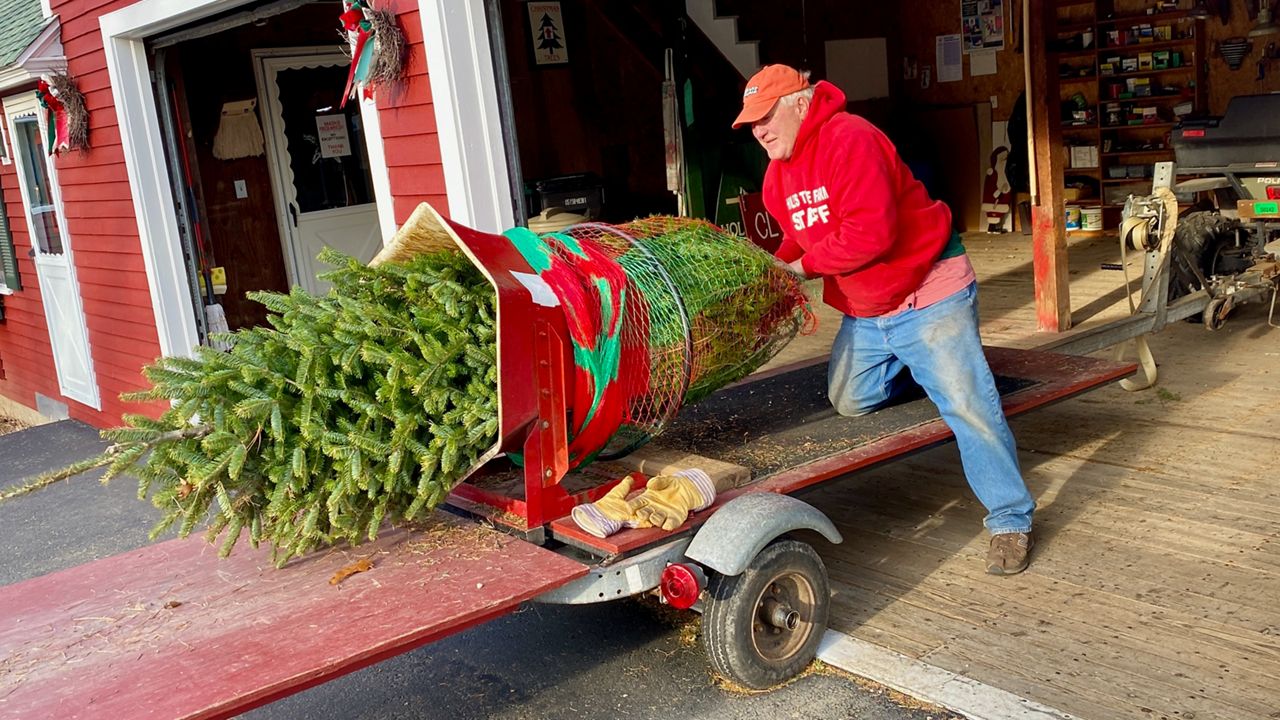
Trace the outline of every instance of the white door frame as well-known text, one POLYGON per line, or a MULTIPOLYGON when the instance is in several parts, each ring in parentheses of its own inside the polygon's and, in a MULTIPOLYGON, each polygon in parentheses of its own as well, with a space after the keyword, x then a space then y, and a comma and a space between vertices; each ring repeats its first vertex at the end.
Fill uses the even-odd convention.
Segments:
POLYGON ((46 120, 32 92, 3 98, 3 121, 10 137, 12 157, 17 169, 20 196, 33 249, 33 258, 41 284, 42 305, 49 334, 57 381, 62 395, 97 410, 101 409, 100 390, 96 376, 81 293, 72 251, 73 243, 67 228, 66 214, 54 160, 50 157, 43 158, 48 176, 50 198, 62 247, 61 254, 51 255, 38 251, 35 228, 31 227, 33 217, 30 194, 21 152, 18 147, 17 118, 31 116, 37 121, 36 131, 42 139, 46 137, 46 120), (64 275, 68 297, 64 298, 70 313, 70 328, 58 322, 53 281, 58 274, 64 275), (73 357, 83 353, 83 368, 73 357), (65 351, 71 351, 71 357, 65 356, 65 351))
MULTIPOLYGON (((161 133, 161 125, 151 85, 144 39, 253 2, 249 0, 142 0, 99 17, 105 57, 118 119, 122 146, 147 275, 161 352, 165 356, 192 356, 200 341, 190 302, 190 294, 161 133)), ((394 223, 392 212, 393 205, 376 108, 372 102, 361 102, 362 117, 367 129, 374 188, 384 235, 394 223)), ((442 4, 456 0, 431 0, 442 4)))
POLYGON ((508 166, 503 138, 496 83, 509 80, 495 77, 484 0, 418 0, 426 57, 451 218, 476 229, 498 233, 515 226, 508 166))

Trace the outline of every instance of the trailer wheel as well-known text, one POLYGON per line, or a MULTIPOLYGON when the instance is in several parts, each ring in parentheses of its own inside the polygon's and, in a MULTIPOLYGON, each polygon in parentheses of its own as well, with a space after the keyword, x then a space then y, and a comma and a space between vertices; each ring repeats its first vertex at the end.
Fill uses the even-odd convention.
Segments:
POLYGON ((721 675, 752 689, 767 689, 794 677, 812 661, 827 625, 830 596, 828 577, 821 559, 809 544, 791 540, 780 540, 766 546, 740 576, 713 575, 708 582, 708 599, 702 625, 703 642, 712 666, 721 675))
POLYGON ((1227 302, 1227 298, 1219 297, 1211 300, 1204 310, 1202 316, 1202 321, 1206 329, 1213 331, 1218 330, 1225 326, 1227 316, 1231 309, 1227 302))

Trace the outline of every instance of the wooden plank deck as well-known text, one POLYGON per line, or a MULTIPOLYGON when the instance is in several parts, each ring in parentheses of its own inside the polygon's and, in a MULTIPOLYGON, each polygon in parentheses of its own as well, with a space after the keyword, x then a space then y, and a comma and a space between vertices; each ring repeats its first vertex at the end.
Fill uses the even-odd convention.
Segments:
POLYGON ((587 566, 475 523, 439 516, 416 532, 396 528, 357 548, 317 552, 274 569, 267 546, 252 550, 245 540, 227 560, 201 537, 167 541, 0 588, 0 719, 65 718, 116 720, 123 718, 227 718, 515 610, 521 602, 586 574, 587 566), (354 575, 351 564, 364 560, 369 565, 354 575))
MULTIPOLYGON (((1133 394, 1111 386, 1012 421, 1027 482, 1038 500, 1038 546, 1029 571, 1006 579, 984 575, 983 511, 964 483, 954 445, 944 446, 804 496, 830 515, 847 539, 841 547, 818 546, 832 573, 835 596, 831 625, 840 631, 1086 719, 1137 718, 1180 720, 1280 718, 1280 330, 1267 328, 1265 305, 1240 308, 1223 330, 1212 334, 1198 324, 1177 323, 1150 340, 1161 371, 1158 388, 1133 394)), ((966 240, 980 278, 984 341, 994 345, 1034 347, 1054 337, 1034 332, 1029 239, 1018 236, 969 236, 966 240)), ((1119 260, 1115 239, 1073 240, 1071 279, 1075 321, 1086 326, 1127 314, 1119 273, 1098 270, 1099 262, 1119 260)), ((798 345, 780 363, 828 349, 836 322, 825 312, 820 336, 798 345)))

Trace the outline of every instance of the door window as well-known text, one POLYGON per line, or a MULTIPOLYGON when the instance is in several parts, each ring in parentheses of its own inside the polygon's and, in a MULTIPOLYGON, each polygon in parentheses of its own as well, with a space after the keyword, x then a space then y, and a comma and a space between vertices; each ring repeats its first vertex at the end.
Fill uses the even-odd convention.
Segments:
POLYGON ((49 178, 47 158, 41 138, 38 120, 33 116, 14 117, 14 144, 20 159, 20 166, 24 175, 30 218, 30 226, 36 250, 44 254, 63 254, 63 244, 58 226, 56 210, 49 178))
POLYGON ((339 66, 284 69, 276 73, 283 125, 299 211, 304 213, 374 203, 371 175, 358 102, 349 102, 344 109, 339 109, 341 90, 346 82, 347 68, 339 66))

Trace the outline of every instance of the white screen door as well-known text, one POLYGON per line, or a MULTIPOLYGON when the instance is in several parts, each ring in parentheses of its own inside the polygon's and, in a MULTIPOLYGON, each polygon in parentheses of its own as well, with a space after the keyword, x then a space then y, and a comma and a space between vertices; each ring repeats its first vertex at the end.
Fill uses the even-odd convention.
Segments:
POLYGON ((100 395, 89 347, 87 329, 80 292, 63 214, 61 198, 52 161, 48 158, 44 139, 45 126, 38 113, 34 93, 8 98, 4 102, 27 222, 31 235, 33 255, 60 391, 63 395, 100 410, 100 395))
POLYGON ((383 245, 359 101, 353 100, 339 108, 350 61, 344 54, 330 51, 308 52, 304 49, 285 50, 254 51, 265 133, 291 281, 312 293, 324 293, 329 287, 316 276, 329 268, 315 259, 325 245, 368 262, 383 245))

